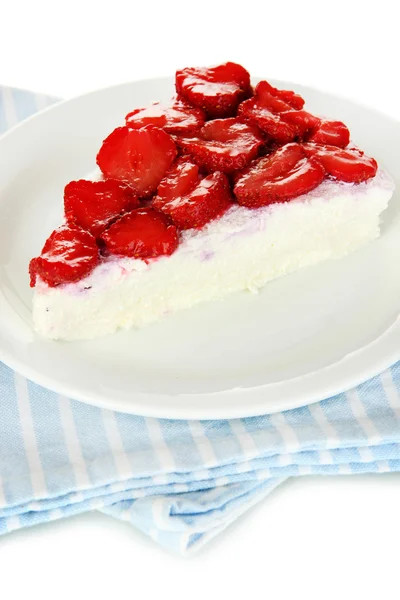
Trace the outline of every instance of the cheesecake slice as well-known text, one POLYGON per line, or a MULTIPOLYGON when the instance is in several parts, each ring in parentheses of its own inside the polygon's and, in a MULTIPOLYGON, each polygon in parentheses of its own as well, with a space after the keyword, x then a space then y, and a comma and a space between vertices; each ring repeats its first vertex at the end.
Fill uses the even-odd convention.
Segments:
MULTIPOLYGON (((67 340, 90 339, 124 329, 143 327, 172 313, 243 290, 256 292, 271 280, 325 260, 342 258, 380 236, 380 219, 394 191, 393 179, 376 162, 349 144, 348 130, 342 122, 322 120, 302 110, 303 100, 293 92, 277 90, 265 82, 252 93, 241 70, 230 67, 217 72, 202 68, 196 96, 185 85, 185 70, 178 72, 181 97, 173 102, 174 109, 136 110, 128 115, 126 126, 118 128, 105 140, 96 160, 101 170, 101 180, 71 182, 65 187, 65 224, 49 236, 40 256, 33 259, 30 266, 35 331, 46 338, 67 340), (221 106, 208 96, 204 106, 201 101, 201 85, 210 77, 213 93, 226 99, 226 113, 216 120, 210 107, 221 106), (158 122, 150 122, 154 113, 158 122)), ((190 69, 190 78, 196 77, 196 69, 190 69)))

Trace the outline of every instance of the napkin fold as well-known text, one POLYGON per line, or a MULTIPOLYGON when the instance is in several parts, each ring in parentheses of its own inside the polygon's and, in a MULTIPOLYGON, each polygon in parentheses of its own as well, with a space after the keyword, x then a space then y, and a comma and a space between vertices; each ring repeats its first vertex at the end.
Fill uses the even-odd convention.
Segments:
POLYGON ((380 375, 350 391, 308 406, 275 414, 234 420, 184 421, 147 418, 97 408, 61 396, 30 382, 0 362, 0 533, 96 509, 131 523, 167 549, 183 553, 202 545, 270 492, 288 477, 312 474, 387 472, 400 470, 400 362, 380 375))
MULTIPOLYGON (((313 474, 341 474, 400 471, 400 362, 380 375, 347 392, 308 406, 271 415, 232 420, 184 421, 147 418, 97 408, 66 398, 37 385, 0 363, 0 534, 90 510, 98 510, 129 522, 167 549, 182 553, 198 548, 221 531, 288 477, 313 474)), ((47 97, 9 88, 0 88, 0 132, 56 100, 47 97)))

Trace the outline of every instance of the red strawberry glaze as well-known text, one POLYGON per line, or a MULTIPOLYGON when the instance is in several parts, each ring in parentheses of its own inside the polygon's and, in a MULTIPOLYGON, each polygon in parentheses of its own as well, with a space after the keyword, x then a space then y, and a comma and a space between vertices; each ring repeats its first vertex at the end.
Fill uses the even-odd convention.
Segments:
POLYGON ((225 174, 218 172, 214 172, 199 181, 179 194, 174 191, 170 196, 168 200, 161 196, 156 196, 152 205, 170 217, 177 227, 182 230, 202 227, 206 224, 220 216, 232 205, 232 199, 229 186, 229 182, 225 174))
POLYGON ((126 125, 132 129, 139 129, 147 125, 152 125, 164 129, 167 133, 179 135, 189 134, 197 130, 204 124, 206 116, 202 109, 193 107, 181 99, 175 98, 170 106, 164 106, 159 103, 153 103, 150 107, 137 109, 129 113, 126 117, 126 125))
POLYGON ((303 147, 307 156, 315 158, 321 163, 326 171, 332 178, 349 183, 359 183, 375 176, 378 168, 377 162, 372 158, 367 156, 361 151, 357 149, 342 149, 335 146, 322 145, 310 143, 306 143, 303 147))
POLYGON ((350 132, 345 124, 339 121, 320 120, 320 123, 308 138, 307 141, 322 144, 336 146, 344 149, 349 143, 350 139, 350 132))
POLYGON ((223 214, 233 203, 231 186, 238 203, 251 209, 278 202, 286 202, 315 188, 326 177, 356 184, 374 177, 377 170, 377 161, 348 146, 350 135, 345 123, 319 118, 304 110, 304 99, 295 92, 276 88, 266 81, 260 81, 252 92, 249 73, 239 64, 228 62, 214 67, 182 69, 176 72, 176 96, 167 107, 156 102, 147 108, 137 108, 127 115, 125 126, 116 128, 104 141, 97 155, 97 163, 106 179, 99 181, 74 180, 65 187, 64 197, 66 224, 55 230, 48 238, 40 256, 32 259, 29 268, 32 287, 39 277, 51 287, 78 281, 88 275, 102 260, 95 238, 104 254, 138 258, 144 260, 170 255, 178 248, 180 230, 200 228, 223 214))
POLYGON ((176 249, 178 245, 178 233, 176 228, 169 220, 166 216, 152 208, 140 208, 126 214, 116 221, 102 234, 101 239, 104 245, 106 253, 122 256, 145 259, 172 254, 176 249))
POLYGON ((76 226, 63 225, 54 231, 46 241, 40 256, 32 259, 29 266, 30 280, 30 286, 34 287, 38 276, 51 287, 67 283, 73 283, 85 277, 96 267, 100 260, 98 248, 95 239, 91 234, 76 226))
POLYGON ((107 178, 113 178, 129 184, 139 197, 148 197, 154 193, 159 183, 174 160, 177 154, 177 150, 174 141, 164 130, 148 125, 140 129, 130 129, 126 126, 115 129, 104 141, 97 156, 97 164, 107 178))
POLYGON ((199 167, 186 156, 178 159, 167 173, 165 177, 160 183, 157 190, 157 194, 151 203, 157 208, 170 201, 191 191, 197 184, 201 177, 199 173, 199 167))
POLYGON ((209 172, 220 171, 227 173, 231 173, 246 166, 249 162, 257 156, 260 149, 264 143, 264 139, 258 127, 235 118, 218 119, 207 122, 193 137, 177 139, 177 144, 191 157, 194 162, 203 167, 209 172))
POLYGON ((64 192, 64 202, 65 216, 68 223, 79 226, 98 237, 111 221, 122 214, 139 206, 139 200, 135 192, 128 186, 116 180, 108 179, 109 180, 91 181, 85 180, 73 181, 66 185, 64 192))
MULTIPOLYGON (((281 107, 273 112, 281 112, 288 109, 288 107, 297 110, 301 110, 305 103, 304 99, 299 95, 292 91, 286 90, 280 90, 274 87, 265 80, 258 83, 255 88, 254 93, 263 103, 268 103, 275 102, 275 107, 281 107)), ((272 110, 272 105, 270 103, 271 108, 272 110)))
POLYGON ((176 92, 194 106, 203 109, 210 118, 224 118, 234 116, 240 102, 251 95, 250 77, 248 72, 240 65, 230 62, 221 65, 205 68, 186 68, 176 72, 176 92))
POLYGON ((252 208, 256 208, 278 202, 284 202, 301 195, 309 192, 321 183, 325 175, 325 170, 318 160, 307 157, 301 145, 296 143, 284 145, 272 153, 255 161, 245 169, 236 175, 235 180, 234 193, 239 204, 252 208))

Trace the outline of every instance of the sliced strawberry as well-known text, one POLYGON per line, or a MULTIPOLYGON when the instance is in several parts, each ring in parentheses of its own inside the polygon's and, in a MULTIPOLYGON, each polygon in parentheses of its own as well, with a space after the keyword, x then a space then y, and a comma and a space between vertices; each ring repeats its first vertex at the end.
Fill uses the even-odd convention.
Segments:
POLYGON ((231 173, 246 166, 250 161, 256 157, 260 148, 264 142, 262 135, 258 128, 251 124, 243 122, 236 118, 229 118, 225 119, 218 119, 207 122, 197 133, 195 137, 177 139, 178 144, 199 165, 210 171, 221 171, 227 173, 231 173))
POLYGON ((243 118, 256 125, 267 134, 271 141, 275 142, 280 145, 288 143, 294 140, 298 134, 297 127, 282 120, 279 114, 276 114, 266 107, 261 104, 257 97, 243 101, 238 108, 238 116, 243 118))
POLYGON ((378 168, 377 162, 372 158, 364 155, 364 153, 357 149, 342 149, 334 146, 311 143, 306 143, 303 146, 305 152, 308 156, 317 158, 329 175, 338 180, 351 183, 359 183, 375 176, 378 168))
POLYGON ((153 103, 150 107, 135 109, 126 116, 126 124, 129 128, 136 129, 141 128, 147 125, 153 125, 163 129, 170 134, 188 134, 198 129, 204 124, 206 116, 202 109, 193 107, 179 98, 175 98, 170 106, 164 106, 159 103, 153 103))
POLYGON ((312 135, 308 137, 308 141, 320 144, 325 144, 344 148, 349 144, 350 138, 350 133, 345 124, 339 121, 334 121, 322 120, 312 135))
POLYGON ((111 254, 143 259, 152 258, 163 255, 171 255, 176 249, 178 245, 178 233, 175 225, 171 224, 169 220, 166 216, 152 208, 140 208, 127 213, 115 222, 102 234, 101 239, 107 252, 111 254))
POLYGON ((139 201, 137 196, 131 188, 116 180, 110 179, 102 181, 92 181, 84 180, 72 181, 64 188, 64 201, 65 217, 70 224, 76 224, 91 233, 97 238, 110 222, 121 214, 139 206, 139 201))
MULTIPOLYGON (((280 90, 274 87, 266 81, 260 81, 257 85, 254 91, 255 96, 259 97, 263 103, 271 102, 271 97, 273 97, 277 100, 279 100, 287 106, 296 110, 300 110, 303 108, 305 101, 301 96, 292 91, 286 90, 280 90)), ((282 109, 274 112, 281 112, 281 110, 288 110, 283 107, 282 109)))
POLYGON ((307 139, 310 134, 320 126, 321 120, 310 113, 306 111, 302 110, 290 110, 292 111, 282 112, 280 115, 281 120, 293 126, 297 129, 297 138, 302 140, 307 139))
POLYGON ((204 110, 212 118, 222 118, 234 116, 239 103, 251 94, 250 81, 250 75, 243 67, 235 63, 229 62, 221 65, 207 68, 185 68, 176 72, 176 89, 178 94, 184 98, 191 104, 204 110))
POLYGON ((297 138, 301 137, 301 132, 306 130, 313 115, 301 110, 305 100, 293 92, 285 90, 279 90, 270 85, 267 81, 262 81, 257 84, 254 93, 254 97, 244 101, 240 105, 238 109, 238 115, 259 126, 269 137, 274 142, 281 145, 293 141, 297 138), (283 116, 289 114, 296 111, 296 115, 292 118, 283 116))
POLYGON ((30 285, 34 288, 38 276, 52 288, 61 284, 75 282, 87 276, 96 266, 99 262, 99 251, 94 237, 88 232, 76 226, 63 225, 54 231, 47 240, 39 257, 32 259, 29 266, 30 278, 30 285))
POLYGON ((232 200, 230 192, 229 183, 226 175, 220 172, 216 172, 207 176, 197 183, 190 191, 183 195, 178 195, 167 201, 163 198, 159 196, 153 199, 153 205, 170 217, 179 229, 183 229, 200 228, 210 221, 222 215, 232 204, 232 200))
POLYGON ((106 177, 123 181, 128 183, 140 197, 150 196, 155 190, 176 156, 177 150, 174 142, 168 134, 161 129, 149 125, 140 129, 130 129, 126 126, 117 128, 105 139, 97 156, 97 164, 106 177))
MULTIPOLYGON (((181 157, 174 164, 163 179, 158 187, 156 197, 159 203, 163 204, 180 196, 184 195, 195 187, 199 181, 199 167, 192 162, 186 157, 181 157)), ((158 208, 153 198, 152 204, 158 208)))
POLYGON ((234 193, 239 204, 252 208, 263 206, 273 203, 286 201, 312 190, 322 182, 325 172, 319 161, 314 158, 307 158, 300 144, 292 143, 278 149, 269 155, 255 161, 245 169, 236 175, 235 180, 234 193))

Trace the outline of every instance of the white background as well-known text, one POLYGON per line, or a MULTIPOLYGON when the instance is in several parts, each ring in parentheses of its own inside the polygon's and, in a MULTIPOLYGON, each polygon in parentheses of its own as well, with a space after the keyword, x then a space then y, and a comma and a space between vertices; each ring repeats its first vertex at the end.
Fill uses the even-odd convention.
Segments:
MULTIPOLYGON (((41 599, 166 598, 289 598, 325 599, 336 598, 398 598, 398 560, 400 475, 388 475, 301 479, 289 481, 198 554, 186 559, 170 556, 127 525, 95 513, 11 534, 0 540, 0 598, 6 600, 25 598, 41 599)), ((177 67, 234 60, 243 64, 252 74, 307 84, 352 98, 400 119, 398 21, 394 1, 284 1, 246 0, 225 2, 219 0, 146 2, 112 0, 99 9, 99 2, 69 0, 49 1, 1 0, 0 84, 7 84, 69 98, 97 88, 135 79, 173 73, 177 67)))

